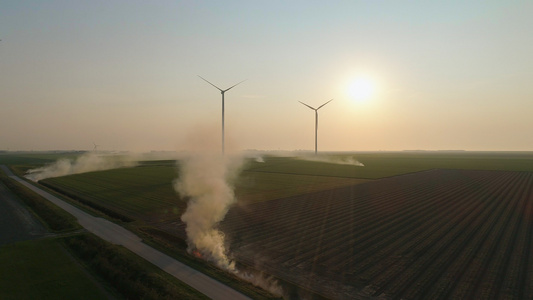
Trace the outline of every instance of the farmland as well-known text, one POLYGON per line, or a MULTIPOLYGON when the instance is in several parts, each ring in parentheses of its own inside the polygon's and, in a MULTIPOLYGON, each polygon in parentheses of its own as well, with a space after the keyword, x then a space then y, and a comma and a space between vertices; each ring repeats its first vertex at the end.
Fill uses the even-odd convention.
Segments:
MULTIPOLYGON (((266 271, 285 281, 330 298, 348 298, 385 296, 409 299, 427 298, 431 299, 468 298, 525 299, 533 297, 533 259, 532 255, 533 201, 533 157, 531 153, 360 153, 355 156, 365 167, 332 164, 279 157, 265 157, 265 163, 250 161, 244 168, 235 186, 239 204, 231 209, 221 226, 227 237, 232 255, 242 264, 266 271)), ((184 231, 179 217, 187 205, 172 189, 172 181, 179 175, 174 162, 142 163, 137 167, 96 172, 46 179, 43 183, 86 203, 93 203, 134 221, 131 226, 152 226, 183 239, 184 231)))
POLYGON ((532 245, 533 211, 533 172, 450 170, 432 170, 350 186, 249 205, 231 210, 222 225, 223 230, 230 236, 232 252, 239 261, 264 269, 281 278, 319 293, 329 298, 380 296, 410 299, 470 299, 474 298, 495 299, 530 299, 533 295, 532 245))
MULTIPOLYGON (((56 178, 46 179, 40 182, 75 198, 116 212, 128 220, 142 220, 148 223, 160 223, 178 220, 186 207, 186 202, 180 198, 173 189, 172 182, 179 176, 175 162, 164 162, 158 164, 148 163, 132 168, 125 168, 96 172, 92 172, 56 178)), ((282 173, 267 171, 255 171, 256 164, 250 163, 249 169, 244 170, 236 185, 236 193, 240 203, 248 203, 265 201, 293 195, 359 183, 369 181, 364 179, 298 174, 282 173)), ((316 163, 316 169, 320 170, 322 163, 316 163)), ((295 168, 289 164, 289 168, 295 168)))

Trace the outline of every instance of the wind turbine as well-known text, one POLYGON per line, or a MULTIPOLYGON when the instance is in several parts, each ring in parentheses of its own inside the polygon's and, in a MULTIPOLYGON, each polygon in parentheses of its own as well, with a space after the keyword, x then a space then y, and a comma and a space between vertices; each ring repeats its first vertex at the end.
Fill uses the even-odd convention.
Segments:
POLYGON ((241 83, 247 80, 244 80, 224 90, 218 87, 204 78, 198 75, 198 77, 199 77, 211 85, 216 88, 221 92, 222 98, 222 154, 224 154, 225 143, 224 140, 224 96, 225 92, 229 91, 231 89, 241 83))
POLYGON ((100 145, 97 145, 97 144, 93 142, 93 144, 94 146, 92 151, 95 153, 97 152, 97 147, 100 145))
POLYGON ((317 108, 315 108, 307 104, 300 101, 299 102, 304 105, 315 111, 315 156, 317 153, 317 141, 318 123, 318 110, 333 100, 334 99, 331 99, 317 108))

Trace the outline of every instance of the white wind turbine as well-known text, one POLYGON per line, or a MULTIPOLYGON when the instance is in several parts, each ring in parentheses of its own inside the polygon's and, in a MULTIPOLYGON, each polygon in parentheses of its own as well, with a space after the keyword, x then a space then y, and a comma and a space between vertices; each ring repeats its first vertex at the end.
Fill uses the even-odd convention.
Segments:
POLYGON ((224 126, 224 96, 225 92, 226 92, 239 84, 247 80, 244 80, 224 90, 218 87, 204 78, 198 75, 198 77, 199 77, 208 83, 216 88, 221 92, 222 98, 222 154, 224 154, 225 143, 224 140, 224 131, 225 133, 224 126))
POLYGON ((317 153, 317 141, 318 123, 318 110, 333 100, 334 99, 331 99, 317 108, 315 108, 307 104, 300 101, 299 102, 304 105, 315 111, 315 156, 317 153))

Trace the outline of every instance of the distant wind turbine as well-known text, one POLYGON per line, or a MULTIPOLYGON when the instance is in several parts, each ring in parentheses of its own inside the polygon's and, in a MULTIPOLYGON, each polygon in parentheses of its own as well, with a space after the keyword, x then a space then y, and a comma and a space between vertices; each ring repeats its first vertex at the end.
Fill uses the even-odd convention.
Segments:
POLYGON ((97 152, 97 147, 100 145, 97 145, 97 144, 93 142, 93 144, 94 146, 92 151, 95 152, 97 152))
POLYGON ((211 85, 216 88, 221 92, 222 98, 222 154, 224 154, 225 143, 224 140, 224 131, 225 133, 224 126, 224 94, 231 89, 241 83, 247 80, 244 80, 224 90, 218 87, 204 78, 198 75, 198 77, 199 77, 211 85))
POLYGON ((315 156, 317 153, 317 141, 318 123, 318 110, 333 100, 334 99, 331 99, 317 108, 316 109, 313 107, 307 104, 300 101, 299 102, 304 105, 315 111, 315 156))

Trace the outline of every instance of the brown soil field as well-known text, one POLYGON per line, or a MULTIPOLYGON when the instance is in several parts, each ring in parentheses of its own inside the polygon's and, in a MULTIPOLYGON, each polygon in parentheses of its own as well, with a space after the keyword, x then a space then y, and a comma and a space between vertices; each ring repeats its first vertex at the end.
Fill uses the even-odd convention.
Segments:
POLYGON ((374 297, 401 299, 533 299, 533 172, 453 170, 439 169, 392 177, 347 187, 343 187, 286 198, 232 207, 221 226, 230 244, 230 251, 238 261, 268 272, 283 280, 313 291, 327 298, 340 299, 365 299, 374 297))

